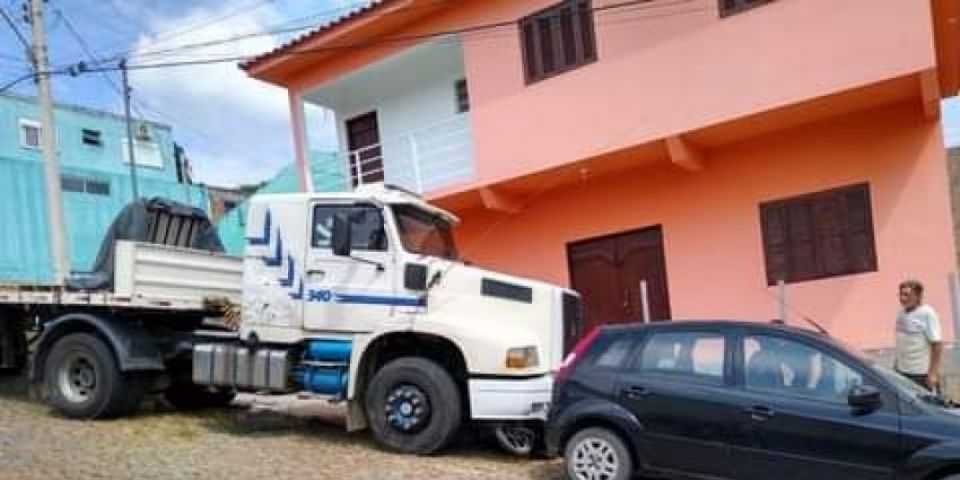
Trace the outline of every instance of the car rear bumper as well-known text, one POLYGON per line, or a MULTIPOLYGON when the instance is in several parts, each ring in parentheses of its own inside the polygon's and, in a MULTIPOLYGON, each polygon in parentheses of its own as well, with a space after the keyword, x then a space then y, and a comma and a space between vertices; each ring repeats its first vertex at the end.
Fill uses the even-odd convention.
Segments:
POLYGON ((553 379, 550 374, 531 378, 515 379, 505 377, 487 378, 489 377, 472 378, 468 380, 468 387, 472 420, 513 420, 517 421, 532 420, 545 420, 548 412, 551 399, 553 379))

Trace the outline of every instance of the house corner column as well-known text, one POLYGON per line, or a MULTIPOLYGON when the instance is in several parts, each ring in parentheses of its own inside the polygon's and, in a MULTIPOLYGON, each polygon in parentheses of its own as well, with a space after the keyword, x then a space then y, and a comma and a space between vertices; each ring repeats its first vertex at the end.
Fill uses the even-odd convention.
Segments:
POLYGON ((309 156, 309 148, 306 133, 306 121, 303 100, 300 94, 292 90, 288 90, 289 104, 291 115, 291 126, 293 137, 296 166, 300 189, 301 192, 313 192, 313 186, 309 156))

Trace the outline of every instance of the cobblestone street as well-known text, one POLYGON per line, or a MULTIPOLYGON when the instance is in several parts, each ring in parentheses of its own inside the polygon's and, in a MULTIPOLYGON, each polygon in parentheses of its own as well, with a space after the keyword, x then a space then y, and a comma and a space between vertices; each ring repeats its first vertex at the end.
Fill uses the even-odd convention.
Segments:
POLYGON ((551 479, 560 477, 560 462, 515 458, 503 454, 491 443, 465 439, 439 457, 420 457, 396 455, 378 450, 366 432, 348 434, 338 424, 338 414, 328 411, 321 419, 297 417, 305 409, 313 409, 324 415, 324 407, 297 401, 290 415, 262 412, 254 413, 243 407, 196 413, 178 413, 148 401, 137 416, 120 420, 89 422, 67 420, 50 413, 44 405, 28 398, 22 379, 0 376, 0 480, 83 479, 163 479, 222 478, 234 480, 252 479, 313 478, 382 480, 428 478, 432 480, 451 479, 503 479, 510 478, 551 479))

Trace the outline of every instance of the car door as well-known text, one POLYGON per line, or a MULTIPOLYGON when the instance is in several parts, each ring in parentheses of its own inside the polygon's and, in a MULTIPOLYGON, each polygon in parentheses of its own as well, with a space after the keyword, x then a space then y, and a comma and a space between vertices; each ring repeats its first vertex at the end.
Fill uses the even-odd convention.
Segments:
POLYGON ((305 280, 303 296, 305 308, 304 327, 309 330, 329 330, 355 332, 368 332, 392 315, 394 308, 402 303, 396 293, 393 259, 394 242, 390 241, 382 210, 373 204, 319 204, 312 206, 311 241, 306 257, 305 280), (333 253, 331 244, 333 217, 340 214, 348 216, 351 229, 351 256, 338 256, 333 253))
POLYGON ((696 476, 729 477, 728 446, 736 405, 728 400, 731 378, 729 340, 722 330, 687 330, 672 326, 668 329, 654 329, 647 334, 629 369, 621 375, 618 386, 619 402, 634 414, 642 425, 644 433, 638 446, 644 466, 665 473, 682 473, 696 476))
POLYGON ((894 464, 898 461, 899 427, 897 396, 881 385, 862 363, 824 344, 783 334, 747 332, 737 344, 737 379, 740 386, 740 405, 732 459, 736 478, 744 480, 768 480, 774 471, 778 480, 822 478, 860 480, 892 479, 894 464), (848 394, 852 387, 865 384, 880 389, 883 394, 883 405, 871 411, 858 410, 848 405, 848 394))

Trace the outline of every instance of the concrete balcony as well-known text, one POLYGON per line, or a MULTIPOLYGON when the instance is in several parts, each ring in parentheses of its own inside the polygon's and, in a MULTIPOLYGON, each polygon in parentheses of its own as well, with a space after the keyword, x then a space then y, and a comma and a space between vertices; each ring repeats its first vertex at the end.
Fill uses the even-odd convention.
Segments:
POLYGON ((340 154, 338 158, 344 167, 352 186, 384 181, 422 193, 437 191, 472 181, 475 172, 473 132, 463 84, 466 77, 460 38, 445 38, 441 40, 413 46, 326 84, 309 89, 302 96, 304 102, 330 109, 334 112, 340 154))

